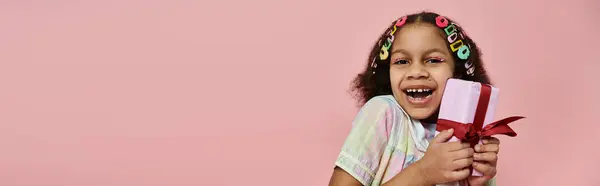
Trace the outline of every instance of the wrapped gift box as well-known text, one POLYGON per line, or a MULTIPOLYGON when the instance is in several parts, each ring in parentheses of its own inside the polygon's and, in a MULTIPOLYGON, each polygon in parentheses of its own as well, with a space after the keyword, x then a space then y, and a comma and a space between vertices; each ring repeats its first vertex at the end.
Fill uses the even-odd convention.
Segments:
MULTIPOLYGON (((464 124, 473 124, 480 99, 483 86, 489 86, 488 89, 491 88, 491 92, 489 95, 489 100, 485 114, 485 118, 481 127, 482 128, 491 123, 494 122, 494 116, 498 99, 499 89, 495 87, 481 84, 481 83, 456 79, 449 79, 446 84, 446 85, 440 107, 439 115, 439 119, 442 119, 464 124)), ((473 170, 473 176, 481 176, 482 174, 477 171, 473 170)), ((461 141, 454 136, 449 141, 461 141)), ((441 130, 439 124, 438 126, 438 131, 436 131, 436 136, 441 130)))

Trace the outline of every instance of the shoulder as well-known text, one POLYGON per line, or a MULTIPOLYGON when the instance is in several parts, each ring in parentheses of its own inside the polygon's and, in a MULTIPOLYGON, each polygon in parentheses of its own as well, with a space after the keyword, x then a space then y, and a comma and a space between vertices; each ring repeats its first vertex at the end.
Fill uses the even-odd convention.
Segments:
POLYGON ((404 112, 403 110, 392 95, 381 95, 372 98, 365 103, 361 108, 361 112, 367 111, 372 112, 388 112, 395 111, 404 112))
POLYGON ((372 98, 365 103, 360 110, 354 122, 357 123, 365 123, 368 125, 392 125, 397 122, 396 120, 402 119, 404 115, 403 111, 392 95, 380 95, 372 98), (379 122, 372 123, 374 120, 379 122))
POLYGON ((362 108, 382 108, 393 109, 397 107, 397 103, 395 99, 392 95, 381 95, 372 98, 365 103, 362 108))

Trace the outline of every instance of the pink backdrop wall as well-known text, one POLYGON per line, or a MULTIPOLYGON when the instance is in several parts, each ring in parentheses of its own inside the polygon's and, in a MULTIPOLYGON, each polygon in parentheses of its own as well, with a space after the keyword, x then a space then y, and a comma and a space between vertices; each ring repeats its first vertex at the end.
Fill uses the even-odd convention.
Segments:
POLYGON ((502 90, 498 116, 524 115, 529 118, 514 125, 520 136, 514 139, 503 138, 498 177, 500 185, 573 185, 592 186, 600 182, 599 139, 600 123, 592 118, 600 111, 598 36, 600 3, 594 0, 544 1, 543 5, 532 1, 368 1, 326 0, 185 1, 101 0, 90 1, 60 0, 52 1, 0 0, 0 186, 50 186, 255 185, 326 185, 335 159, 357 109, 347 93, 350 80, 362 67, 369 48, 378 34, 397 16, 425 9, 437 11, 459 21, 482 48, 487 66, 495 82, 502 90))

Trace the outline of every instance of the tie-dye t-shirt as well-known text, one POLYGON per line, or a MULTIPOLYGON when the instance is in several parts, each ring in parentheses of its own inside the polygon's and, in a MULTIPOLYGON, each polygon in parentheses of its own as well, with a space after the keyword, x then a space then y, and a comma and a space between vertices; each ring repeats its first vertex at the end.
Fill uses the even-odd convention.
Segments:
MULTIPOLYGON (((422 158, 428 146, 429 142, 435 135, 435 124, 426 124, 419 121, 411 119, 407 113, 402 109, 393 96, 389 95, 375 97, 369 100, 360 110, 353 122, 353 126, 348 136, 336 161, 335 165, 346 171, 365 186, 378 186, 388 181, 409 165, 422 158)), ((445 184, 454 186, 467 184, 458 182, 445 184)), ((494 186, 495 182, 493 178, 487 186, 494 186)))

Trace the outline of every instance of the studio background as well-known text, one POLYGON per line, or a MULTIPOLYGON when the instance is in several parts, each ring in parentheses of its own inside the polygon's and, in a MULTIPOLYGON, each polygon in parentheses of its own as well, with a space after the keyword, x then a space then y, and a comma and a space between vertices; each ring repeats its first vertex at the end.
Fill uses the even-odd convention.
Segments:
POLYGON ((400 16, 422 10, 432 10, 457 20, 482 49, 484 61, 493 81, 501 90, 497 118, 521 114, 528 118, 512 125, 520 135, 516 138, 500 137, 502 141, 499 164, 498 183, 504 186, 555 185, 592 186, 600 183, 599 139, 600 121, 595 118, 600 110, 599 56, 600 2, 591 0, 549 1, 392 1, 326 0, 224 0, 220 1, 96 0, 83 1, 71 0, 40 1, 28 0, 0 0, 0 186, 130 186, 261 185, 314 186, 327 184, 336 158, 358 108, 348 93, 350 80, 364 67, 369 49, 387 25, 400 16))

